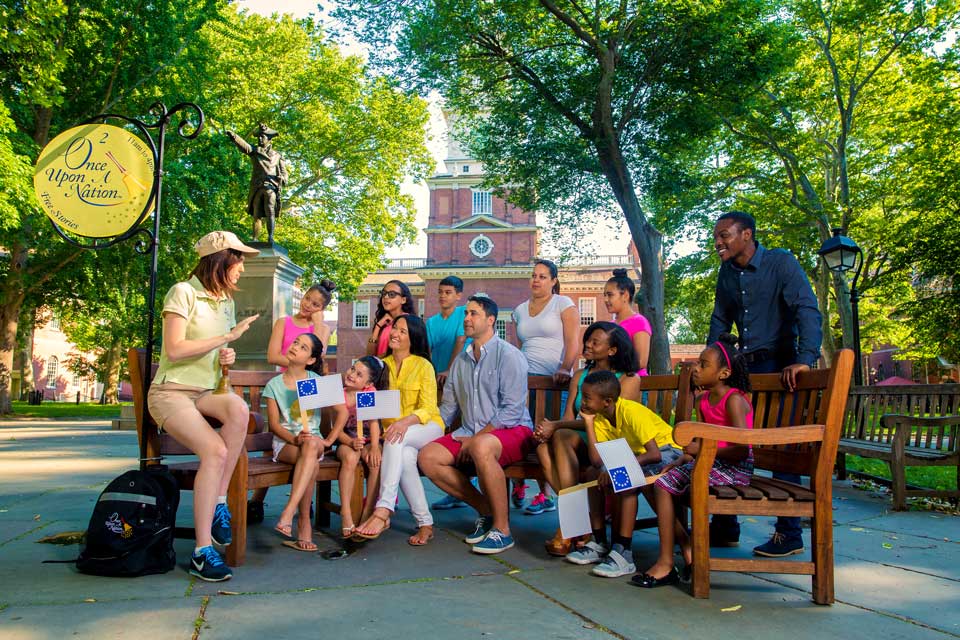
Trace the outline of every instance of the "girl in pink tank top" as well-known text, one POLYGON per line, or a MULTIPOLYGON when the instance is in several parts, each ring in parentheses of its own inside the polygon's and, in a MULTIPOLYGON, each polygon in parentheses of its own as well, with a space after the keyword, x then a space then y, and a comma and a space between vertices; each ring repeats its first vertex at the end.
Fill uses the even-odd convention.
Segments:
MULTIPOLYGON (((700 422, 743 429, 753 427, 753 409, 747 395, 750 389, 749 373, 743 357, 736 349, 736 338, 730 334, 722 334, 718 342, 709 345, 702 352, 692 371, 693 384, 705 391, 697 399, 696 406, 700 422)), ((682 574, 689 577, 692 558, 691 542, 676 520, 674 498, 689 491, 696 457, 699 452, 699 440, 684 448, 684 455, 655 482, 655 492, 660 540, 660 551, 657 561, 645 572, 636 574, 631 581, 638 586, 651 588, 680 582, 680 574, 674 566, 673 556, 675 541, 680 544, 686 565, 682 574)), ((752 452, 749 446, 718 441, 718 453, 709 474, 709 486, 748 486, 753 470, 752 452)))
MULTIPOLYGON (((307 333, 311 333, 317 336, 323 344, 323 352, 325 356, 331 332, 330 328, 323 322, 323 312, 331 301, 332 293, 336 287, 334 283, 328 280, 323 280, 308 289, 301 300, 298 312, 294 315, 280 318, 274 324, 267 350, 267 359, 270 364, 278 365, 284 371, 288 363, 286 355, 288 349, 298 336, 307 333)), ((327 373, 325 361, 323 372, 327 373)))

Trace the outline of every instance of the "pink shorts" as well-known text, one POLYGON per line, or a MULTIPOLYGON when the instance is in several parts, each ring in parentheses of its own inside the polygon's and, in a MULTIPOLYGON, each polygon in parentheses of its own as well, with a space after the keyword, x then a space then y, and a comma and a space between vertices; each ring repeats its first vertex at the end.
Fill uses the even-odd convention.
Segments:
MULTIPOLYGON (((523 426, 499 429, 489 432, 500 441, 502 448, 498 461, 501 468, 522 460, 534 449, 536 444, 531 430, 523 426)), ((449 433, 433 441, 443 446, 456 458, 462 446, 461 441, 457 440, 449 433)))

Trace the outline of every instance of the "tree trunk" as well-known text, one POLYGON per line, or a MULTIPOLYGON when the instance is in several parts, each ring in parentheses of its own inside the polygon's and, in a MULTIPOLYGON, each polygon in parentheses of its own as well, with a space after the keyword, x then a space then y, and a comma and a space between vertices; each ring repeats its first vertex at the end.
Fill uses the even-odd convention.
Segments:
POLYGON ((832 325, 830 321, 830 292, 831 280, 829 271, 821 260, 818 266, 814 283, 814 287, 821 313, 822 347, 822 354, 827 367, 832 366, 833 358, 837 350, 832 325))
POLYGON ((33 352, 33 335, 35 327, 35 309, 21 310, 18 331, 20 335, 18 346, 20 355, 21 397, 35 389, 36 385, 32 360, 33 352))
POLYGON ((20 310, 23 300, 23 293, 5 296, 5 304, 0 305, 0 415, 12 413, 11 401, 11 385, 14 355, 17 347, 17 332, 20 310))
POLYGON ((114 339, 105 354, 104 371, 104 378, 105 384, 102 404, 118 404, 117 393, 119 386, 120 371, 122 362, 121 357, 122 345, 120 339, 114 339))

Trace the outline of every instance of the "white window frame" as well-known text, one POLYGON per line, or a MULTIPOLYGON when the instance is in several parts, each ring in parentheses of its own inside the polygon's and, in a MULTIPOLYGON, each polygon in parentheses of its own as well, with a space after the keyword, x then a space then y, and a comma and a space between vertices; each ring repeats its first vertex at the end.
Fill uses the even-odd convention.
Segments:
POLYGON ((360 299, 354 301, 352 308, 352 327, 355 329, 366 329, 370 328, 370 313, 371 303, 369 299, 365 300, 358 300, 360 299), (361 309, 365 309, 363 313, 358 313, 361 309), (358 322, 362 317, 363 323, 358 322))
POLYGON ((46 389, 56 389, 56 382, 58 375, 59 361, 56 356, 52 356, 47 363, 47 380, 46 389))
POLYGON ((578 309, 580 316, 580 326, 588 326, 596 321, 596 298, 592 297, 583 297, 578 300, 578 309))
POLYGON ((472 189, 472 215, 492 215, 492 191, 476 190, 472 189))
POLYGON ((507 321, 503 319, 497 319, 495 323, 495 330, 498 337, 503 340, 507 340, 506 331, 507 321))
POLYGON ((421 297, 418 301, 418 314, 421 318, 424 317, 425 305, 425 300, 421 297))
POLYGON ((61 330, 61 320, 58 312, 54 312, 52 315, 48 325, 49 329, 58 331, 61 330))

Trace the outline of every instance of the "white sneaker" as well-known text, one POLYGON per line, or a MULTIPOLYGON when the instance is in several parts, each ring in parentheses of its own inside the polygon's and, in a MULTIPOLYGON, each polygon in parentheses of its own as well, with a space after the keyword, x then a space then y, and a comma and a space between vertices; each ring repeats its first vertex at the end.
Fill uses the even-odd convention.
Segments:
POLYGON ((636 573, 636 568, 635 564, 624 556, 625 551, 621 545, 617 544, 613 548, 607 555, 600 564, 594 567, 590 572, 594 575, 609 578, 615 578, 636 573))
POLYGON ((608 549, 604 546, 592 540, 578 550, 570 552, 565 556, 565 560, 574 564, 583 565, 595 564, 601 562, 608 553, 608 549))

